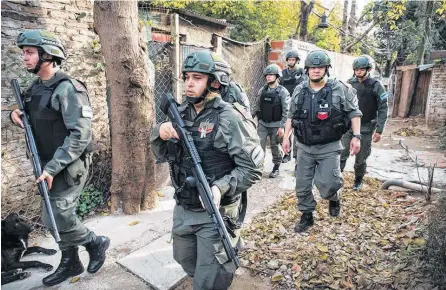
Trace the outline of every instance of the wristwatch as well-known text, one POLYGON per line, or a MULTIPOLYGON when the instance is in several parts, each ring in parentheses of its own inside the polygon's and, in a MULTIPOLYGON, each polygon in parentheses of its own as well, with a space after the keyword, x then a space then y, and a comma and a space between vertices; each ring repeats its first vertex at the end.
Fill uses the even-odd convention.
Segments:
POLYGON ((362 135, 360 134, 353 134, 353 136, 352 134, 353 138, 358 138, 360 141, 362 139, 362 135))

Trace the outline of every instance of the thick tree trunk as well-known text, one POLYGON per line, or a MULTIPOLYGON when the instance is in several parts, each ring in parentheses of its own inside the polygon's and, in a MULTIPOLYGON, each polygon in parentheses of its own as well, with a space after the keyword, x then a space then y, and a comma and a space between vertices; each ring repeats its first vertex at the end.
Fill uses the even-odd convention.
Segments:
POLYGON ((305 1, 301 1, 301 7, 300 26, 300 30, 299 37, 301 41, 305 41, 307 40, 308 28, 308 24, 309 16, 312 10, 314 4, 312 0, 308 5, 305 1))
POLYGON ((349 0, 344 0, 343 14, 342 31, 343 31, 341 34, 341 43, 340 45, 341 51, 344 51, 346 46, 347 38, 346 31, 347 33, 348 27, 348 12, 349 0))
POLYGON ((348 30, 350 35, 355 35, 356 31, 357 21, 356 12, 357 8, 356 4, 356 0, 352 0, 351 10, 350 13, 350 17, 348 21, 348 30))
POLYGON ((153 84, 149 84, 148 71, 148 57, 140 41, 138 26, 138 19, 137 1, 94 1, 94 28, 100 38, 101 50, 105 60, 107 81, 110 87, 111 101, 110 99, 112 155, 111 211, 116 213, 122 207, 123 212, 127 214, 134 214, 147 207, 156 203, 156 197, 153 178, 154 174, 154 160, 151 156, 148 139, 154 120, 153 84))

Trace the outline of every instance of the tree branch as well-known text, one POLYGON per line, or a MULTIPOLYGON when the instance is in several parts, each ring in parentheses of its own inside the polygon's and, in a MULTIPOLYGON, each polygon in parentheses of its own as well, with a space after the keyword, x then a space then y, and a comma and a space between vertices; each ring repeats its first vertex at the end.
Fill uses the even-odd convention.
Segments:
POLYGON ((376 23, 375 19, 370 26, 361 36, 357 37, 355 37, 356 39, 355 41, 345 47, 344 46, 343 52, 347 52, 347 50, 348 50, 363 39, 372 29, 375 25, 376 23))

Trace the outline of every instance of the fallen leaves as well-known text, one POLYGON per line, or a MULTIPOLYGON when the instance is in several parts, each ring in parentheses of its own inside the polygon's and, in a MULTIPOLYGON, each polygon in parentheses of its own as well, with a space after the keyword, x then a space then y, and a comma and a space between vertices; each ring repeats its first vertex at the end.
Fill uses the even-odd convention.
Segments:
POLYGON ((137 220, 137 221, 130 222, 129 225, 130 226, 134 226, 140 223, 141 222, 137 220))
POLYGON ((301 218, 296 206, 296 198, 294 193, 288 194, 281 200, 254 218, 253 222, 242 232, 247 245, 241 255, 241 264, 260 273, 267 274, 275 284, 275 289, 313 289, 317 287, 335 289, 412 289, 421 284, 426 285, 430 284, 414 264, 426 243, 419 228, 424 224, 424 213, 428 207, 422 199, 418 199, 404 193, 388 190, 380 190, 381 182, 374 179, 365 178, 366 185, 363 190, 358 192, 350 190, 353 180, 352 175, 345 175, 346 185, 343 191, 341 217, 335 218, 328 215, 328 202, 320 199, 316 190, 315 195, 318 204, 314 213, 315 225, 306 233, 298 234, 294 233, 294 225, 301 218))

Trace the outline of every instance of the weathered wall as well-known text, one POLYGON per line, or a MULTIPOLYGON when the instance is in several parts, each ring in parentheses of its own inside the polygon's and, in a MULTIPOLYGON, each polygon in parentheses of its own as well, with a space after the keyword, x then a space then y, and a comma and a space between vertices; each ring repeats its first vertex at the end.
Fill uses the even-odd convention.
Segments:
POLYGON ((10 111, 16 107, 10 84, 11 78, 18 78, 23 90, 33 79, 33 75, 26 72, 22 65, 21 50, 15 46, 17 35, 25 29, 44 29, 54 32, 60 37, 66 48, 68 55, 68 60, 63 66, 64 70, 74 77, 87 84, 94 114, 93 125, 93 141, 95 150, 105 150, 109 148, 110 143, 106 97, 105 90, 106 81, 103 69, 103 60, 98 43, 98 38, 93 30, 92 2, 87 0, 41 0, 39 1, 2 1, 1 6, 1 40, 2 50, 1 61, 2 69, 1 80, 2 100, 1 129, 2 155, 2 205, 9 204, 19 208, 21 202, 30 202, 28 196, 32 196, 34 179, 29 161, 26 157, 23 131, 10 123, 9 118, 10 111))
POLYGON ((445 95, 446 87, 446 63, 443 63, 434 67, 432 70, 432 74, 429 92, 429 95, 427 101, 425 114, 426 118, 426 122, 428 126, 435 127, 439 127, 446 126, 446 93, 445 95))
MULTIPOLYGON (((300 55, 300 62, 299 67, 304 67, 304 61, 309 52, 318 49, 322 49, 315 45, 308 43, 292 39, 284 41, 271 41, 271 51, 269 55, 269 59, 270 63, 276 63, 283 68, 286 66, 286 62, 285 57, 286 53, 292 49, 297 49, 300 55)), ((332 63, 332 67, 330 70, 330 76, 333 76, 340 80, 345 81, 352 77, 353 73, 352 66, 353 61, 355 57, 348 55, 343 54, 330 51, 326 51, 330 58, 332 63)))

